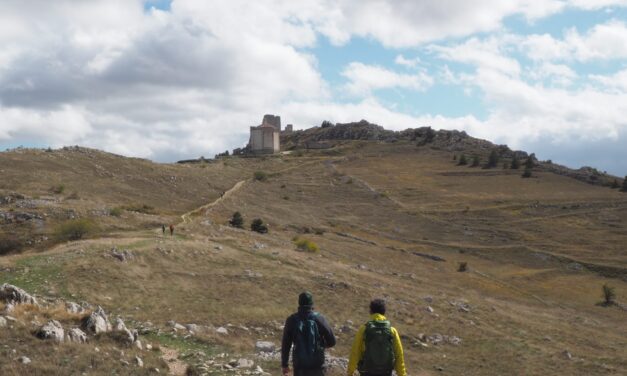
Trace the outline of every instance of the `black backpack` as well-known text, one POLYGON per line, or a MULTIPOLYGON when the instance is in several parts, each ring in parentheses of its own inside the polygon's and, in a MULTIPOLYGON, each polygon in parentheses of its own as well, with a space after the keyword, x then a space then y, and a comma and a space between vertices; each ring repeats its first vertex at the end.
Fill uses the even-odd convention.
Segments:
POLYGON ((316 319, 318 313, 310 312, 305 318, 297 314, 296 319, 293 356, 294 369, 316 369, 321 368, 324 363, 324 350, 316 319))
POLYGON ((373 321, 366 322, 365 326, 364 337, 365 350, 358 367, 360 373, 383 374, 390 374, 394 368, 395 360, 393 346, 393 340, 390 322, 386 320, 384 321, 373 321))

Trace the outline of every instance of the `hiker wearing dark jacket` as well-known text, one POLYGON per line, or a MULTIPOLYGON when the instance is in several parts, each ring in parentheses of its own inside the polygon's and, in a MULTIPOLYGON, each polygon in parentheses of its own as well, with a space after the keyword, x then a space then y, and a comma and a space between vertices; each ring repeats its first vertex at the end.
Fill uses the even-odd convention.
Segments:
POLYGON ((348 365, 347 372, 347 376, 352 376, 357 369, 360 376, 391 376, 394 369, 397 376, 407 376, 404 361, 403 349, 398 331, 391 325, 384 315, 386 310, 385 301, 381 299, 373 299, 370 304, 370 320, 359 328, 353 343, 348 365))
POLYGON ((288 363, 290 352, 293 344, 292 360, 294 371, 293 376, 324 376, 324 349, 335 346, 336 341, 335 337, 329 324, 323 316, 313 310, 313 298, 310 292, 304 292, 299 295, 299 304, 298 311, 287 318, 283 332, 281 355, 281 363, 283 375, 285 376, 289 375, 289 367, 288 363))

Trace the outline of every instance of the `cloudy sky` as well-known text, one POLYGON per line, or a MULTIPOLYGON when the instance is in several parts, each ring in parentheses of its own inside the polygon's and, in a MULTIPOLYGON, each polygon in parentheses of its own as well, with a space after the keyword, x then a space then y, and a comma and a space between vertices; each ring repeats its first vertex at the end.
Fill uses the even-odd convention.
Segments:
POLYGON ((246 144, 249 126, 258 124, 265 113, 281 114, 283 123, 304 129, 324 121, 345 122, 365 119, 395 130, 421 126, 465 130, 474 136, 537 153, 538 157, 574 167, 589 165, 622 176, 627 174, 627 0, 211 0, 0 0, 0 150, 17 146, 54 147, 79 144, 125 155, 167 161, 212 154, 246 144))

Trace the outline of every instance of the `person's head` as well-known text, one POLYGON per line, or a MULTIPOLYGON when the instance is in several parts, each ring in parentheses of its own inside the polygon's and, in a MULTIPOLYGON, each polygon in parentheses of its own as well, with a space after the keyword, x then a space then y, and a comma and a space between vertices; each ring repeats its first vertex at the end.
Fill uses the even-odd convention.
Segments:
POLYGON ((307 291, 300 293, 298 300, 299 306, 299 307, 308 308, 314 307, 313 306, 313 297, 311 293, 307 291))
POLYGON ((386 311, 386 304, 384 300, 382 299, 375 299, 370 302, 370 313, 373 314, 377 313, 383 315, 384 315, 386 311))

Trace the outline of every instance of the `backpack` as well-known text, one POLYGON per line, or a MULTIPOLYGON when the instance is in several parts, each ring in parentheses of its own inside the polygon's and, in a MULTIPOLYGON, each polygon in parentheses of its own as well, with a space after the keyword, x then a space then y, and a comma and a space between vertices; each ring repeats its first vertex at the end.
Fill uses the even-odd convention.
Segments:
POLYGON ((393 346, 393 339, 391 329, 390 321, 373 321, 366 322, 365 327, 364 336, 365 350, 358 367, 360 373, 383 374, 390 374, 394 368, 395 360, 393 346))
POLYGON ((300 315, 296 316, 296 328, 294 341, 293 362, 295 369, 316 369, 321 368, 324 362, 324 349, 316 320, 318 313, 309 313, 305 318, 300 315))

